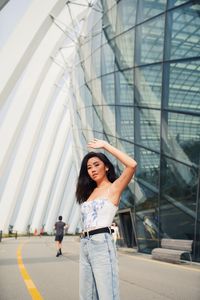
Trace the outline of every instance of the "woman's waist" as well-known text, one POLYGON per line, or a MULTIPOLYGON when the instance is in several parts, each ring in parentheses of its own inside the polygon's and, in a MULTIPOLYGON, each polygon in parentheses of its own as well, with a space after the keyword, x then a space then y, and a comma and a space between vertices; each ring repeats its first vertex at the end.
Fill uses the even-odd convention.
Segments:
POLYGON ((83 232, 84 231, 88 231, 95 230, 99 228, 107 227, 111 227, 111 226, 113 219, 114 218, 110 218, 110 219, 101 220, 95 219, 97 220, 84 220, 82 223, 83 232))
POLYGON ((111 234, 115 231, 112 229, 111 230, 111 226, 106 226, 104 227, 100 227, 92 228, 85 230, 83 230, 82 234, 81 232, 81 237, 87 237, 97 234, 103 233, 107 233, 111 234))

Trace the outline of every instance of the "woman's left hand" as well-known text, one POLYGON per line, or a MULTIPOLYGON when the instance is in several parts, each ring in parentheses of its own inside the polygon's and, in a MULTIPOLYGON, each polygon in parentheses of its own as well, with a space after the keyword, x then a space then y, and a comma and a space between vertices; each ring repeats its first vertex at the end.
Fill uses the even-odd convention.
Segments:
POLYGON ((100 148, 104 148, 104 147, 107 143, 107 142, 103 140, 94 139, 92 140, 88 143, 88 147, 91 148, 97 149, 100 148))

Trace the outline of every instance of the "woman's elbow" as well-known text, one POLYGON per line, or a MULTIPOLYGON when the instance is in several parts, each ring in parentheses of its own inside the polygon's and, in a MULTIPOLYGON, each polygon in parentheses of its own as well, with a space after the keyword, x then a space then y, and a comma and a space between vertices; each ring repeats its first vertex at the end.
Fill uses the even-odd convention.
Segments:
POLYGON ((131 169, 132 167, 135 171, 137 167, 137 163, 134 159, 131 164, 131 169))

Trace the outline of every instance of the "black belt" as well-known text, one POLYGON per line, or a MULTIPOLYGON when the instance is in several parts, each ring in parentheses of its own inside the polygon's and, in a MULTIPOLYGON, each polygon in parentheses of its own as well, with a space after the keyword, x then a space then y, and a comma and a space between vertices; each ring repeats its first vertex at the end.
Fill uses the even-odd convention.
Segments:
POLYGON ((85 232, 82 232, 81 234, 81 238, 89 237, 90 236, 95 234, 104 233, 110 233, 110 234, 114 232, 114 230, 109 227, 102 227, 104 228, 100 228, 93 230, 85 232))

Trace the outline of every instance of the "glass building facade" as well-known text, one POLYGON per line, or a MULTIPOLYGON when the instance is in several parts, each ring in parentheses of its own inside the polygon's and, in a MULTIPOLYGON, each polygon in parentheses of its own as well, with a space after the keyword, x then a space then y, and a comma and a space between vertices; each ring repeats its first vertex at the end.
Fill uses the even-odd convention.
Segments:
MULTIPOLYGON (((200 6, 199 1, 168 0, 117 0, 102 0, 96 2, 95 7, 89 17, 80 37, 72 81, 77 114, 77 129, 83 142, 94 136, 98 138, 105 138, 112 144, 125 151, 138 161, 137 175, 123 194, 116 220, 120 227, 124 245, 128 247, 136 247, 140 252, 151 253, 152 249, 158 246, 162 237, 194 240, 193 249, 193 261, 200 261, 200 6)), ((121 169, 120 165, 113 161, 119 174, 121 169)))

